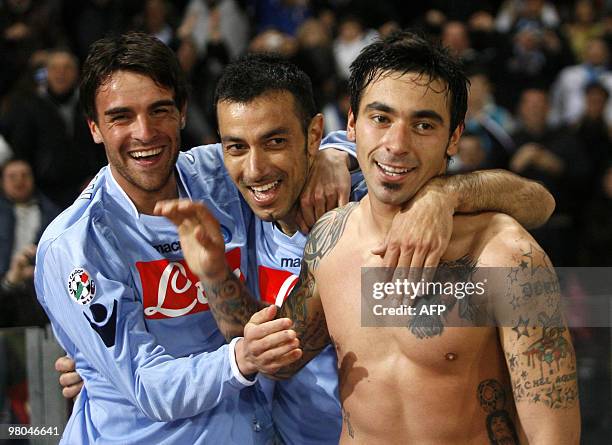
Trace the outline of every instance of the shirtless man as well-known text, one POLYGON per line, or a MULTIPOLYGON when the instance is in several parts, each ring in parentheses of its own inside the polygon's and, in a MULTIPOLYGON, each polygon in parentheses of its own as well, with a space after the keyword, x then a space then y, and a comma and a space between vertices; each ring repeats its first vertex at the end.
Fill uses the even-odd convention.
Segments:
MULTIPOLYGON (((506 284, 487 289, 490 317, 501 317, 497 327, 484 327, 465 309, 478 300, 463 299, 447 316, 475 327, 413 327, 379 328, 362 326, 360 304, 362 268, 384 265, 371 250, 385 238, 393 218, 430 178, 444 173, 447 157, 455 154, 463 128, 467 91, 465 78, 456 62, 436 47, 413 35, 404 33, 370 45, 353 63, 348 135, 357 142, 358 158, 370 192, 363 200, 328 213, 314 227, 306 244, 299 283, 279 311, 281 318, 274 320, 276 309, 264 309, 253 316, 244 331, 247 360, 237 364, 244 375, 262 371, 283 378, 289 377, 331 342, 336 346, 344 421, 340 443, 507 443, 575 444, 579 441, 579 414, 574 349, 561 315, 558 288, 548 284, 554 273, 546 255, 524 229, 509 216, 487 213, 474 216, 456 216, 449 245, 442 257, 443 263, 473 270, 477 267, 506 267, 513 274, 506 284), (546 288, 546 298, 531 297, 527 289, 546 288)), ((247 291, 218 260, 223 251, 222 240, 202 207, 184 202, 156 207, 178 224, 187 264, 204 282, 216 317, 226 321, 235 319, 236 309, 248 301, 247 291)), ((415 301, 418 306, 429 297, 415 301)))

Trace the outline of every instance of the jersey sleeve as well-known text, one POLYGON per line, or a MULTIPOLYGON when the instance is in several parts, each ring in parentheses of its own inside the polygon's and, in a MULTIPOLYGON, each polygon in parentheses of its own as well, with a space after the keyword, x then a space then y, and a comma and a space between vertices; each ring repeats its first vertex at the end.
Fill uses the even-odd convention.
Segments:
POLYGON ((183 357, 172 357, 156 341, 155 337, 146 329, 142 304, 128 265, 121 261, 121 252, 110 228, 97 228, 95 222, 78 222, 88 228, 74 227, 70 230, 82 235, 69 237, 63 235, 49 243, 41 243, 37 260, 35 283, 39 299, 50 317, 58 340, 72 356, 78 352, 93 369, 112 384, 123 397, 142 411, 145 416, 156 421, 168 421, 190 417, 213 408, 226 397, 235 394, 250 383, 238 378, 233 374, 229 356, 234 350, 225 345, 217 350, 183 357))
POLYGON ((356 151, 356 144, 353 142, 347 139, 346 131, 341 130, 332 132, 325 136, 321 142, 320 148, 321 150, 330 148, 334 148, 338 150, 344 151, 354 158, 357 158, 356 151))

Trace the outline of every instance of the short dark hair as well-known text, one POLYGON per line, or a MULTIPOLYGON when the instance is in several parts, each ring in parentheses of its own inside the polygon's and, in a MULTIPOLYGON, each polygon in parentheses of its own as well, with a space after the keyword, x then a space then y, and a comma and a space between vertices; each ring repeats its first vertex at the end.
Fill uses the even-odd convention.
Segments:
POLYGON ((296 108, 296 114, 300 117, 305 134, 312 119, 317 114, 312 88, 312 84, 309 76, 295 65, 276 55, 264 53, 255 53, 244 56, 227 66, 217 84, 214 102, 215 116, 218 103, 224 101, 242 103, 247 103, 266 93, 287 91, 293 95, 296 108))
POLYGON ((412 72, 428 76, 431 81, 440 80, 446 83, 446 94, 450 99, 450 129, 451 133, 464 121, 467 105, 468 86, 469 82, 459 61, 449 54, 448 50, 421 37, 409 31, 397 31, 386 38, 376 41, 364 48, 351 65, 351 75, 349 81, 351 100, 351 109, 356 119, 361 98, 365 89, 373 82, 377 80, 382 76, 392 72, 403 74, 412 72))
POLYGON ((117 37, 109 37, 101 39, 92 44, 88 55, 83 66, 80 88, 80 100, 85 116, 97 122, 97 116, 95 104, 96 94, 100 86, 104 84, 112 74, 118 71, 129 71, 149 77, 158 85, 173 90, 175 103, 179 110, 185 105, 187 98, 187 89, 183 73, 173 51, 158 39, 150 35, 142 33, 130 32, 117 37))

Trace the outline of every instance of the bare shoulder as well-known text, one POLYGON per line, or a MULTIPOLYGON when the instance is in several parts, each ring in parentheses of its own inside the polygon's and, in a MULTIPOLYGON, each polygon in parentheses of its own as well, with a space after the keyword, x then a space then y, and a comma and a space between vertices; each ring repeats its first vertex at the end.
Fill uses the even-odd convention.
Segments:
POLYGON ((342 236, 346 227, 350 215, 358 206, 359 202, 351 202, 344 206, 337 208, 326 213, 321 217, 313 227, 309 235, 304 251, 304 260, 308 265, 309 269, 312 271, 316 270, 320 262, 336 245, 342 236))
POLYGON ((479 266, 498 267, 511 267, 516 266, 524 255, 530 251, 540 251, 542 264, 549 262, 541 248, 525 228, 510 216, 500 213, 487 212, 478 215, 457 217, 455 221, 455 231, 453 238, 460 239, 464 238, 468 239, 470 256, 476 260, 479 266))

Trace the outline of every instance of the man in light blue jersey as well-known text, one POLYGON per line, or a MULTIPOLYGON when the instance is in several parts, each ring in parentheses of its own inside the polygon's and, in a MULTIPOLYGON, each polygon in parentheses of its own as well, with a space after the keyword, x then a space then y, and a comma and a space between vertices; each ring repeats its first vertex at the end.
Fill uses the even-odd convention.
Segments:
MULTIPOLYGON (((230 238, 247 236, 247 283, 263 302, 281 304, 295 282, 305 238, 297 229, 300 219, 297 207, 299 193, 305 186, 306 178, 313 168, 313 158, 320 141, 322 122, 314 107, 308 78, 291 64, 266 56, 249 56, 228 67, 219 84, 217 101, 220 133, 223 143, 223 155, 229 174, 257 217, 249 229, 240 235, 235 224, 230 238)), ((336 360, 331 349, 313 361, 291 381, 279 383, 275 388, 269 381, 259 380, 272 402, 273 421, 282 439, 288 443, 337 443, 341 425, 340 407, 337 395, 336 360)), ((542 194, 539 201, 546 202, 546 193, 541 187, 510 176, 505 186, 516 181, 512 188, 519 187, 527 193, 542 194)), ((418 217, 423 214, 428 221, 434 211, 424 204, 411 209, 418 217)), ((331 138, 332 144, 350 150, 355 148, 340 136, 331 138)), ((242 333, 242 326, 234 326, 236 330, 227 334, 228 338, 242 333)), ((434 229, 436 237, 444 238, 443 227, 434 229)), ((222 223, 222 232, 225 239, 229 238, 226 224, 222 223)), ((313 219, 311 213, 306 210, 301 220, 313 219)), ((460 192, 468 194, 471 186, 467 184, 460 192)), ((541 219, 545 219, 548 209, 542 208, 541 219)), ((513 211, 512 201, 508 200, 508 211, 513 211)), ((358 185, 358 176, 354 175, 354 185, 358 185)), ((237 355, 239 369, 243 362, 237 355)))

